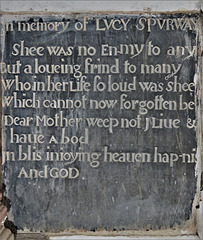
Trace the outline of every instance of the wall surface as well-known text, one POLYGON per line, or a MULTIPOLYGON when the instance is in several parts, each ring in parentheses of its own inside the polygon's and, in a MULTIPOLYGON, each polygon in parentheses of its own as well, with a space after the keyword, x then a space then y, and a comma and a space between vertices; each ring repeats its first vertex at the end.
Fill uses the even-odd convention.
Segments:
MULTIPOLYGON (((139 11, 152 12, 186 12, 199 11, 202 7, 202 1, 1 1, 0 6, 1 11, 6 12, 14 12, 12 13, 21 12, 25 12, 34 14, 38 12, 43 12, 50 15, 50 12, 62 13, 63 12, 80 12, 103 11, 117 11, 121 12, 130 11, 141 12, 139 11)), ((200 207, 198 213, 199 224, 200 234, 201 239, 203 239, 201 230, 202 222, 202 204, 200 201, 200 207)), ((20 234, 18 239, 21 239, 20 234)), ((201 166, 198 167, 201 169, 201 166)))
POLYGON ((198 11, 202 6, 202 0, 180 1, 169 1, 165 0, 161 1, 105 1, 62 1, 29 1, 1 1, 1 10, 11 12, 30 11, 30 12, 34 11, 57 12, 71 11, 72 12, 105 11, 161 11, 165 12, 172 11, 198 11))

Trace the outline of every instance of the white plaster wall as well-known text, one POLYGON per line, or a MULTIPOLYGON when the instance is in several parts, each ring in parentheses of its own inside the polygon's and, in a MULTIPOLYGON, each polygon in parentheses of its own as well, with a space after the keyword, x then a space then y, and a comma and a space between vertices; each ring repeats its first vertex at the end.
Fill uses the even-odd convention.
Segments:
POLYGON ((3 11, 15 12, 24 11, 46 11, 44 12, 51 11, 58 12, 71 11, 71 12, 92 11, 145 11, 149 9, 153 11, 185 11, 200 10, 203 4, 203 0, 192 0, 188 1, 182 0, 173 0, 169 1, 165 0, 153 1, 154 0, 144 1, 140 1, 136 0, 132 1, 113 1, 109 0, 99 1, 95 0, 89 1, 81 0, 83 1, 68 1, 70 0, 62 1, 58 0, 50 1, 36 1, 30 0, 18 1, 12 0, 14 1, 9 1, 1 0, 0 4, 1 4, 0 8, 2 12, 3 11))
POLYGON ((57 237, 51 237, 50 240, 198 240, 200 239, 196 236, 189 236, 167 237, 102 237, 94 236, 96 237, 85 236, 81 235, 83 236, 69 236, 57 237))
POLYGON ((201 198, 202 200, 199 205, 200 205, 199 208, 198 212, 197 213, 198 230, 198 235, 199 233, 200 240, 203 240, 203 190, 201 193, 201 198))

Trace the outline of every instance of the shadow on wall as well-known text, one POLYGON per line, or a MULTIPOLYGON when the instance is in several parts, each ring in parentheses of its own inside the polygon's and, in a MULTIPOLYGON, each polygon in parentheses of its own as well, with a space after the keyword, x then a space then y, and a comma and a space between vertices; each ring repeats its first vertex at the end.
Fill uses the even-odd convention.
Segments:
POLYGON ((9 221, 7 218, 7 214, 10 209, 11 205, 10 206, 10 201, 7 197, 3 196, 3 192, 5 191, 5 187, 4 184, 0 190, 0 239, 3 240, 13 240, 16 238, 14 237, 17 232, 17 230, 16 226, 14 226, 13 222, 9 221))

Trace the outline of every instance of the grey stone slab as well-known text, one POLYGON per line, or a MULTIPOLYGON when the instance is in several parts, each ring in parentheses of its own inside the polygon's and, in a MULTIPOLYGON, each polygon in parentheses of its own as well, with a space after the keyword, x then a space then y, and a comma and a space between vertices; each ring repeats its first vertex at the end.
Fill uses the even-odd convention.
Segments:
POLYGON ((99 230, 111 231, 177 229, 181 228, 191 219, 196 190, 196 177, 195 173, 197 145, 195 126, 198 107, 198 57, 196 53, 198 45, 198 33, 195 29, 199 19, 199 14, 123 15, 105 15, 79 15, 22 17, 21 21, 14 20, 12 29, 2 36, 3 48, 3 95, 2 99, 3 111, 3 181, 6 186, 7 196, 11 201, 13 220, 19 229, 27 229, 31 231, 58 232, 75 229, 95 232, 99 230), (83 31, 79 30, 81 22, 88 21, 87 28, 83 31), (13 85, 6 89, 9 79, 13 80, 13 85), (52 51, 52 45, 59 49, 55 55, 52 51), (182 31, 178 21, 183 21, 182 31), (96 119, 96 125, 90 123, 96 119), (84 82, 90 85, 85 87, 84 82), (31 25, 35 30, 30 30, 31 25))

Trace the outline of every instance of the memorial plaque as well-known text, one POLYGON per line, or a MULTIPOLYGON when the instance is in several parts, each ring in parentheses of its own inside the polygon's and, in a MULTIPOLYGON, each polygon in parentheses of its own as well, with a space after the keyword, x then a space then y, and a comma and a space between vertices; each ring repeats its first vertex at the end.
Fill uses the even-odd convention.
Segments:
POLYGON ((193 203, 196 191, 196 180, 195 169, 197 161, 197 144, 196 133, 198 106, 198 88, 199 84, 198 71, 198 14, 116 15, 88 15, 76 15, 20 17, 1 24, 2 59, 1 63, 2 81, 2 96, 3 148, 2 153, 3 181, 6 186, 7 196, 11 201, 11 212, 14 223, 19 229, 28 229, 32 231, 57 232, 73 229, 95 231, 104 229, 108 231, 176 229, 182 228, 191 217, 193 203))

